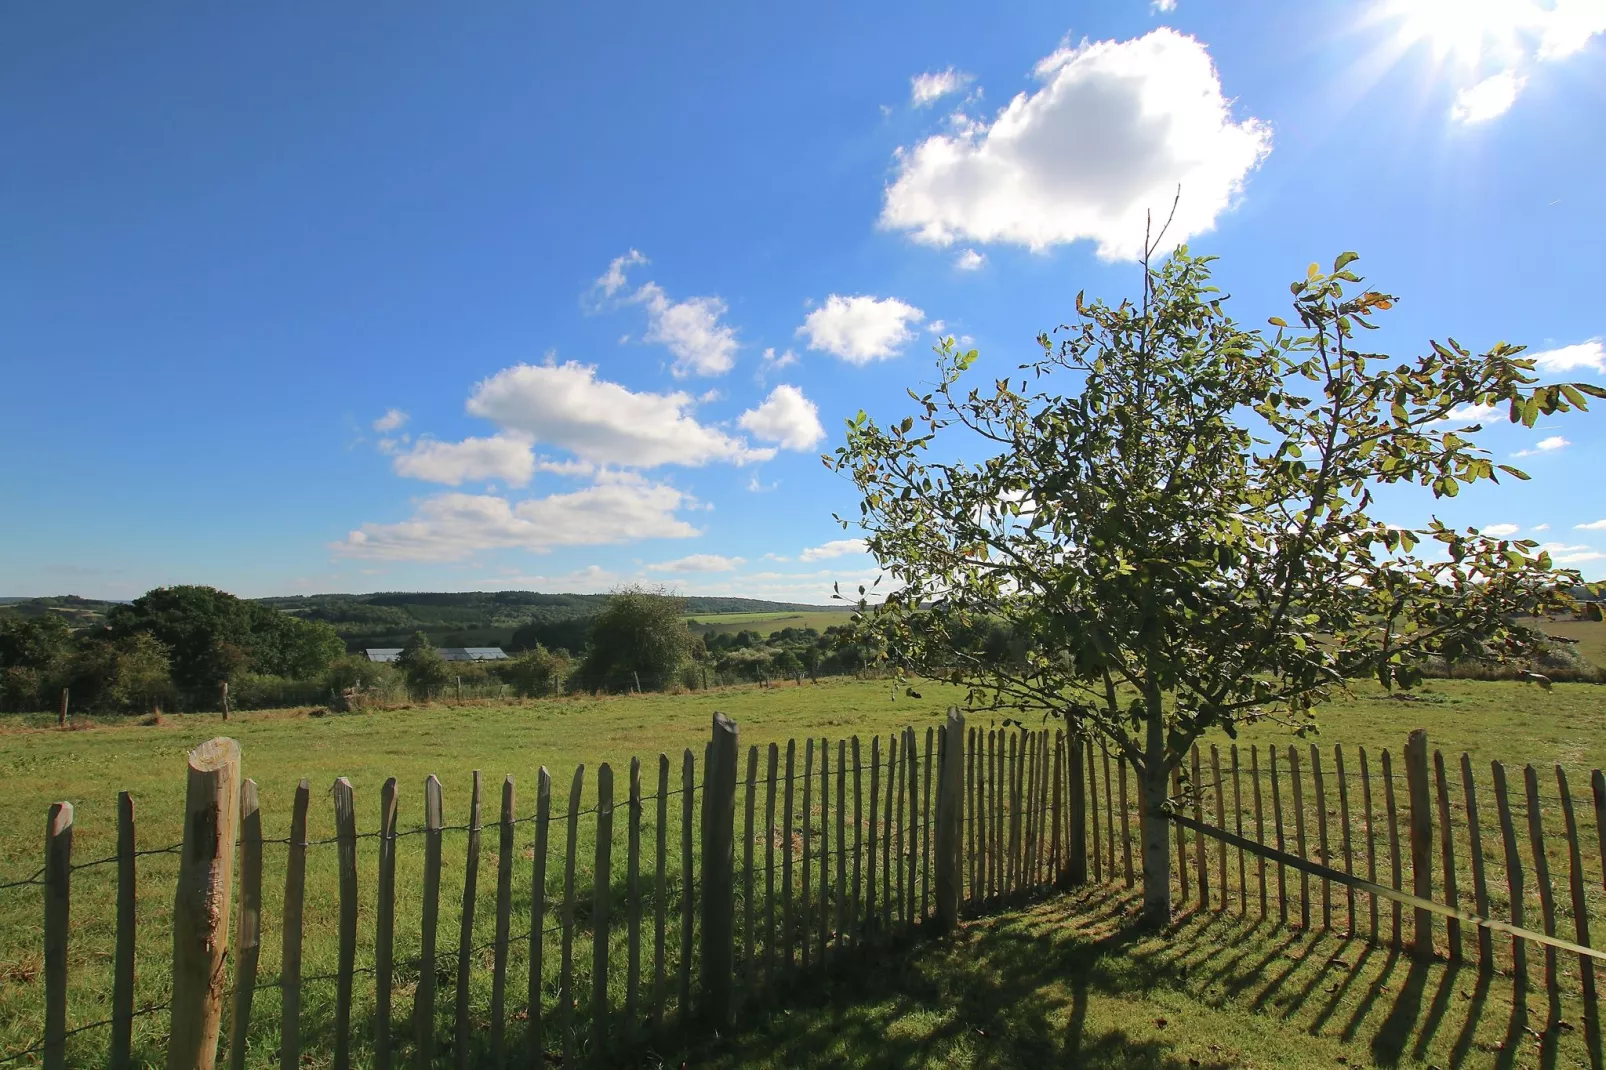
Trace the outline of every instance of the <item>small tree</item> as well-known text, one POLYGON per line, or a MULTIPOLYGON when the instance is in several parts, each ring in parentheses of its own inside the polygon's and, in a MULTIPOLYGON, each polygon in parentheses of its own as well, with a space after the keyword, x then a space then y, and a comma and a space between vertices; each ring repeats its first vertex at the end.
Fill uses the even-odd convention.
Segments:
POLYGON ((684 601, 663 590, 636 586, 625 587, 613 593, 604 609, 591 621, 590 646, 580 669, 581 680, 588 689, 626 690, 639 679, 642 690, 661 690, 672 681, 692 650, 692 637, 684 618, 684 601))
POLYGON ((559 690, 571 667, 570 659, 566 655, 554 653, 539 644, 496 667, 497 674, 514 689, 515 694, 521 697, 541 697, 553 694, 559 690))
POLYGON ((1313 706, 1359 675, 1407 688, 1419 680, 1418 661, 1481 649, 1509 659, 1532 654, 1538 636, 1512 617, 1571 604, 1564 587, 1579 580, 1528 541, 1496 540, 1431 521, 1424 529, 1397 528, 1369 514, 1377 487, 1418 483, 1442 498, 1480 480, 1528 477, 1479 450, 1463 407, 1501 405, 1524 426, 1606 394, 1586 384, 1539 385, 1519 346, 1502 343, 1479 355, 1451 340, 1412 360, 1356 350, 1355 335, 1394 300, 1361 284, 1346 252, 1325 275, 1315 264, 1292 287, 1298 334, 1276 319, 1273 339, 1234 324, 1209 281, 1209 262, 1182 249, 1155 269, 1145 257, 1141 302, 1076 302, 1077 323, 1038 337, 1043 356, 1011 376, 966 391, 960 382, 978 355, 942 343, 937 387, 914 398, 918 414, 884 428, 859 412, 830 465, 851 475, 863 495, 859 520, 871 551, 898 583, 872 612, 860 590, 859 632, 878 635, 901 668, 969 686, 973 704, 1058 717, 1108 737, 1139 777, 1146 812, 1144 916, 1152 924, 1169 917, 1168 780, 1202 732, 1267 717, 1307 729, 1313 706))
POLYGON ((427 699, 445 689, 452 675, 446 663, 424 632, 418 631, 410 638, 397 658, 397 663, 407 682, 409 689, 415 696, 427 699))

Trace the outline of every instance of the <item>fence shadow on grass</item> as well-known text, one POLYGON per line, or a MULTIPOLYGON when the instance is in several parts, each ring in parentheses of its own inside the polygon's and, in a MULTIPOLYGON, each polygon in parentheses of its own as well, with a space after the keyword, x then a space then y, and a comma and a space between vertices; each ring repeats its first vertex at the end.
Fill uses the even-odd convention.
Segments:
POLYGON ((1447 1067, 1590 1064, 1579 1005, 1564 1003, 1561 1017, 1577 1025, 1534 1034, 1530 1021, 1545 1015, 1544 992, 1515 988, 1510 977, 1438 960, 1426 963, 1334 932, 1286 930, 1269 920, 1208 911, 1183 915, 1162 935, 1136 928, 1137 894, 1092 888, 973 920, 955 940, 867 950, 863 957, 844 961, 831 977, 790 992, 785 1007, 751 1007, 736 1034, 687 1049, 656 1065, 763 1066, 1047 1066, 1180 1068, 1261 1062, 1333 1065, 1336 1057, 1383 1066, 1419 1061, 1447 1067))

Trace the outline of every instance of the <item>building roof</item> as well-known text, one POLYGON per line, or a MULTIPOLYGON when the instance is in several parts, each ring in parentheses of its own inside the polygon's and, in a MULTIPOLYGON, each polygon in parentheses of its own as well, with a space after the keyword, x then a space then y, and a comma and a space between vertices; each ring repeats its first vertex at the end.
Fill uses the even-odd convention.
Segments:
MULTIPOLYGON (((452 662, 495 660, 506 660, 510 656, 499 647, 443 647, 436 649, 444 661, 452 662)), ((365 653, 371 662, 396 662, 403 648, 366 648, 365 653)))

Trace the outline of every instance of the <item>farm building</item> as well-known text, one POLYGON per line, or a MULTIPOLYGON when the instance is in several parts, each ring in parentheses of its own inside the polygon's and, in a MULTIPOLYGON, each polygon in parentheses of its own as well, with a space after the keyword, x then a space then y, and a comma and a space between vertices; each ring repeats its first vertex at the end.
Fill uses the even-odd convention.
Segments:
MULTIPOLYGON (((499 647, 442 647, 436 649, 444 661, 449 662, 507 660, 509 656, 499 647)), ((371 662, 395 662, 404 648, 366 648, 365 653, 371 662)))

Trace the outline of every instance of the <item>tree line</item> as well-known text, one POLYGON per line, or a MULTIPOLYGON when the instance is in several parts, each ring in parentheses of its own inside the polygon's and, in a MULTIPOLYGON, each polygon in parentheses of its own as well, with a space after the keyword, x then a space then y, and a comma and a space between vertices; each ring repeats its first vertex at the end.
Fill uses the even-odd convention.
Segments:
POLYGON ((686 601, 663 590, 629 586, 599 600, 600 610, 586 617, 536 622, 519 629, 508 661, 445 662, 425 631, 414 631, 395 664, 371 662, 366 655, 349 653, 333 624, 202 585, 155 588, 131 603, 110 608, 103 622, 77 628, 58 612, 0 620, 0 708, 10 711, 53 710, 65 689, 74 709, 129 713, 218 709, 226 683, 233 706, 249 708, 307 704, 365 692, 433 699, 457 686, 498 685, 514 696, 537 697, 578 692, 699 690, 713 683, 754 682, 860 671, 875 660, 875 650, 838 632, 790 628, 767 637, 751 631, 702 637, 690 631, 685 617, 686 601))

